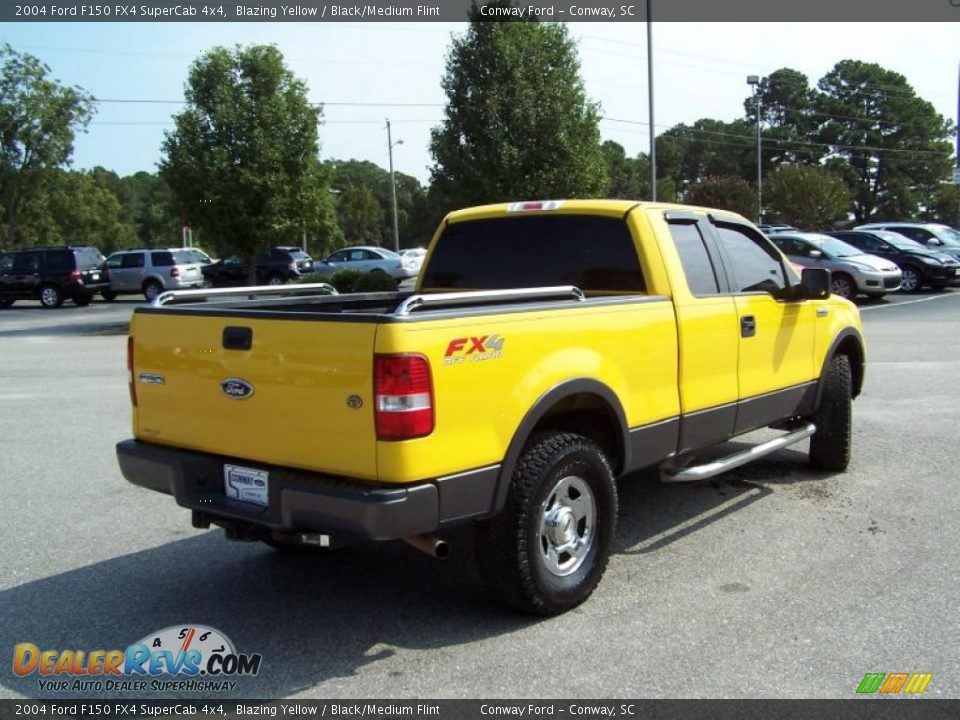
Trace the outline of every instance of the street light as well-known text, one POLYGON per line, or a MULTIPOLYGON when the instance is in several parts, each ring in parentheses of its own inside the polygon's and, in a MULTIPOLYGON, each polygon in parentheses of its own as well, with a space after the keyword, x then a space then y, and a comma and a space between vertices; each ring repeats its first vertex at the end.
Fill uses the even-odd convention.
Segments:
POLYGON ((394 246, 395 251, 399 252, 399 241, 398 218, 395 177, 394 172, 392 150, 395 145, 404 144, 402 139, 395 142, 392 141, 391 132, 391 123, 387 118, 386 126, 388 137, 388 143, 389 165, 391 188, 392 214, 394 246))
POLYGON ((762 165, 761 122, 761 102, 760 77, 756 75, 748 75, 746 82, 753 87, 756 100, 757 134, 757 224, 759 225, 762 221, 762 165))

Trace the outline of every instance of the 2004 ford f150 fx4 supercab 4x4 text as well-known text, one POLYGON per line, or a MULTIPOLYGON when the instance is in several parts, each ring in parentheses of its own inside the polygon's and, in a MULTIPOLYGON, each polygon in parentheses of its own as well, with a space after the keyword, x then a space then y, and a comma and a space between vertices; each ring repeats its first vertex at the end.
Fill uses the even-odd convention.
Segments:
POLYGON ((515 607, 539 614, 561 613, 588 598, 606 569, 618 518, 615 477, 656 465, 666 481, 700 480, 809 437, 812 465, 842 472, 850 459, 851 403, 863 383, 865 351, 857 308, 829 294, 829 275, 819 268, 798 273, 755 226, 731 213, 675 205, 597 200, 514 203, 461 210, 446 217, 433 240, 414 292, 338 295, 328 286, 168 292, 133 315, 128 348, 134 437, 117 445, 121 472, 132 483, 169 494, 192 512, 194 526, 222 525, 233 539, 262 540, 275 546, 335 544, 343 539, 402 539, 437 555, 448 549, 437 533, 460 523, 475 523, 478 566, 487 583, 515 607), (783 434, 746 450, 704 462, 700 452, 768 425, 783 434))

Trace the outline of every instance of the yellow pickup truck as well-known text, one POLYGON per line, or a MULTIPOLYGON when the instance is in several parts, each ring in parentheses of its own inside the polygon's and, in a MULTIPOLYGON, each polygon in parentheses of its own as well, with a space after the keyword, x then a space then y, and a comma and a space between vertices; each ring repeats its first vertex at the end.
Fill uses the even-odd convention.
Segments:
POLYGON ((119 466, 130 483, 173 495, 199 528, 221 525, 230 539, 263 541, 276 547, 333 546, 345 541, 402 539, 435 556, 447 555, 443 530, 462 523, 475 524, 477 562, 488 584, 516 608, 541 615, 562 612, 582 603, 599 583, 611 553, 617 518, 616 478, 655 465, 666 482, 698 481, 810 437, 810 460, 815 467, 842 472, 850 455, 851 403, 863 384, 865 350, 857 308, 829 294, 829 273, 819 269, 796 270, 754 225, 729 212, 677 205, 607 200, 515 202, 450 213, 436 231, 414 292, 339 295, 328 285, 167 292, 134 313, 127 349, 134 438, 117 444, 119 466), (771 440, 717 457, 717 445, 765 426, 782 431, 771 440))

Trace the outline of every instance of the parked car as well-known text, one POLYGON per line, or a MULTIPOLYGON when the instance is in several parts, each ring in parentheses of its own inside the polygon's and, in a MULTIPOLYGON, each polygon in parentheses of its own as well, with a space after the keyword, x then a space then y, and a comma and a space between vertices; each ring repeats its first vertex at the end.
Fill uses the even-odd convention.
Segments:
POLYGON ((900 268, 902 273, 901 291, 907 293, 917 292, 924 285, 937 289, 941 289, 960 278, 960 261, 948 253, 936 250, 933 246, 927 247, 896 232, 881 230, 869 231, 842 231, 826 233, 867 253, 890 260, 900 268))
POLYGON ((757 227, 767 234, 778 232, 786 232, 788 231, 793 232, 798 231, 798 228, 787 224, 761 224, 757 227))
POLYGON ((376 269, 382 270, 398 281, 418 275, 423 260, 412 257, 405 257, 385 248, 374 246, 357 246, 340 249, 334 252, 315 268, 316 273, 327 278, 339 270, 348 269, 369 272, 376 269))
POLYGON ((859 293, 877 298, 900 289, 902 278, 901 270, 889 260, 866 254, 857 248, 833 237, 816 233, 775 233, 769 238, 790 260, 807 268, 825 268, 831 271, 832 293, 852 301, 859 293))
POLYGON ((204 281, 200 263, 193 249, 178 248, 158 249, 136 249, 119 251, 112 254, 107 258, 106 265, 110 281, 109 288, 102 291, 104 299, 111 301, 121 294, 143 293, 144 297, 151 302, 163 291, 173 289, 196 288, 202 287, 204 281))
POLYGON ((407 259, 412 259, 416 264, 416 274, 418 274, 426 257, 427 253, 426 249, 422 248, 410 248, 399 251, 400 258, 407 259))
MULTIPOLYGON (((278 246, 256 256, 256 285, 280 285, 308 274, 314 272, 314 260, 298 246, 278 246)), ((241 286, 249 285, 249 267, 245 259, 238 255, 234 255, 219 261, 203 266, 202 271, 205 280, 214 287, 241 286)))
POLYGON ((916 241, 928 247, 946 252, 960 261, 960 231, 943 224, 933 223, 893 222, 863 224, 852 229, 857 230, 886 230, 896 232, 908 238, 916 241))
POLYGON ((10 307, 17 299, 38 299, 44 308, 57 308, 63 304, 65 298, 70 298, 77 306, 87 305, 96 293, 109 288, 109 282, 103 268, 104 257, 96 247, 76 247, 64 245, 23 249, 0 255, 0 308, 10 307))

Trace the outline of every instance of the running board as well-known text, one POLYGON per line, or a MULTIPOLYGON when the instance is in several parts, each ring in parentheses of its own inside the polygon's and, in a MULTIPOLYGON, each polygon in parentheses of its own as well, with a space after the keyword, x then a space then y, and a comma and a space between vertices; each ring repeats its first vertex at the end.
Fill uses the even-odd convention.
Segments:
POLYGON ((753 461, 808 438, 816 432, 815 424, 809 423, 800 428, 766 442, 729 456, 703 465, 694 466, 675 471, 661 469, 661 481, 666 482, 693 482, 710 478, 753 461))

